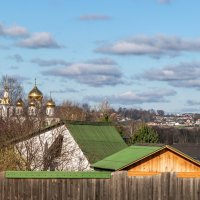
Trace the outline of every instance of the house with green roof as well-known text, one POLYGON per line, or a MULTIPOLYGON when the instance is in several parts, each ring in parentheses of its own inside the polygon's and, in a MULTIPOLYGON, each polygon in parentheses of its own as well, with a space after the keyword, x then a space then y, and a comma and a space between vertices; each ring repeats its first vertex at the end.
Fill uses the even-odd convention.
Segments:
POLYGON ((194 172, 200 174, 200 161, 196 160, 176 149, 172 147, 167 145, 162 146, 130 146, 119 151, 91 165, 96 170, 102 170, 113 171, 126 170, 130 176, 135 175, 150 175, 157 174, 163 172, 185 172, 192 173, 194 172))
POLYGON ((80 171, 84 171, 93 170, 90 165, 102 159, 127 147, 126 143, 123 140, 120 135, 112 124, 103 122, 80 122, 62 121, 55 125, 44 129, 30 135, 29 135, 10 142, 15 145, 16 151, 23 158, 25 169, 30 170, 57 170, 80 171))

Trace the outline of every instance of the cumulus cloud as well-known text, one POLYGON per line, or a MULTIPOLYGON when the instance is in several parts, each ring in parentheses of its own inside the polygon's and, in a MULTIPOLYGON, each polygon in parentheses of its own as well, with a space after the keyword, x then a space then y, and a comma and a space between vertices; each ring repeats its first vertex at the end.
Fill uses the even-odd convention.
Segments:
POLYGON ((46 32, 38 32, 33 34, 29 37, 24 39, 17 44, 18 46, 26 48, 38 49, 39 48, 61 48, 61 47, 56 41, 50 33, 46 32))
POLYGON ((49 67, 52 66, 58 66, 56 65, 65 66, 70 64, 70 63, 65 61, 65 60, 58 59, 54 59, 46 60, 38 58, 35 58, 31 60, 31 62, 36 64, 40 66, 48 67, 49 65, 49 67))
POLYGON ((89 60, 86 62, 93 64, 108 65, 116 65, 117 64, 113 59, 109 58, 105 58, 107 57, 103 58, 89 60))
POLYGON ((200 74, 200 62, 193 62, 189 63, 183 62, 176 65, 168 66, 161 68, 162 69, 153 68, 144 72, 143 74, 139 76, 139 78, 143 78, 152 81, 162 81, 166 82, 171 85, 177 87, 191 87, 195 88, 200 89, 200 78, 199 80, 200 74))
POLYGON ((87 61, 85 62, 73 63, 65 67, 61 68, 57 68, 45 71, 42 72, 43 75, 47 75, 64 77, 65 78, 72 79, 80 83, 95 87, 100 87, 106 85, 112 85, 112 86, 123 83, 122 77, 122 73, 117 66, 117 65, 106 64, 102 62, 98 63, 97 60, 92 60, 94 61, 87 61))
POLYGON ((155 58, 159 58, 164 55, 171 56, 176 56, 181 53, 184 52, 199 52, 200 50, 200 39, 184 39, 180 37, 160 35, 150 36, 140 35, 142 36, 135 36, 129 39, 121 40, 122 41, 117 41, 114 43, 101 46, 96 49, 95 52, 102 53, 110 54, 123 55, 147 55, 155 58))
MULTIPOLYGON (((35 58, 31 60, 31 62, 39 65, 40 66, 48 67, 60 65, 58 66, 68 66, 72 64, 72 63, 66 61, 61 59, 52 59, 46 60, 38 58, 35 58)), ((85 62, 89 64, 106 65, 116 65, 117 63, 113 60, 109 58, 100 58, 98 59, 94 59, 88 60, 85 62)))
MULTIPOLYGON (((0 24, 0 36, 8 36, 14 38, 24 37, 16 44, 15 45, 20 47, 36 49, 41 48, 60 48, 64 46, 59 45, 51 34, 48 32, 29 33, 29 32, 26 28, 21 26, 15 25, 8 27, 7 27, 1 23, 0 24)), ((5 48, 5 47, 0 45, 0 48, 5 48)))
POLYGON ((110 17, 106 15, 93 14, 89 14, 87 15, 83 15, 79 17, 79 20, 86 21, 98 21, 96 20, 100 21, 105 20, 109 20, 110 18, 110 17))
MULTIPOLYGON (((172 90, 162 89, 154 89, 156 90, 146 92, 142 92, 138 93, 132 91, 128 91, 120 94, 118 95, 114 95, 108 96, 106 97, 111 100, 109 101, 114 104, 130 105, 135 104, 151 103, 160 102, 168 102, 166 99, 167 96, 172 96, 176 95, 176 91, 172 90)), ((100 96, 89 96, 85 97, 85 101, 86 100, 94 102, 99 102, 104 97, 100 96)))
POLYGON ((8 27, 7 27, 0 23, 0 35, 14 37, 23 37, 29 35, 29 34, 28 30, 24 27, 16 25, 15 25, 8 27))

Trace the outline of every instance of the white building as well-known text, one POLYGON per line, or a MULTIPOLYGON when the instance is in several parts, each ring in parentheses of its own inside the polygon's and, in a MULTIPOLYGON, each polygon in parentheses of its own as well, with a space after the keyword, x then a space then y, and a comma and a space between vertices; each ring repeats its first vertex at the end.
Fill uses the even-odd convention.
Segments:
POLYGON ((55 106, 55 103, 50 96, 50 99, 45 103, 47 104, 43 105, 43 95, 41 91, 40 91, 35 82, 35 85, 28 95, 28 104, 26 107, 21 97, 20 99, 16 100, 15 105, 11 105, 11 103, 9 93, 9 89, 6 83, 4 90, 3 96, 0 100, 0 118, 4 119, 18 116, 24 116, 27 112, 29 116, 36 117, 44 110, 45 110, 46 119, 48 126, 53 121, 58 121, 58 119, 54 117, 56 104, 55 106))

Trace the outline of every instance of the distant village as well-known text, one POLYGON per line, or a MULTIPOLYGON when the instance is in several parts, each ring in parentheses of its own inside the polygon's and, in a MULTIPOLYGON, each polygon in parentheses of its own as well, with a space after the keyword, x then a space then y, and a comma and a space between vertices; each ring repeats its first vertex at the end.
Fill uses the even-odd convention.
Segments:
MULTIPOLYGON (((116 121, 120 122, 125 123, 129 122, 133 120, 137 122, 145 122, 147 125, 152 126, 171 127, 179 128, 194 127, 199 127, 200 125, 200 114, 196 113, 192 113, 174 114, 167 114, 162 110, 154 111, 156 110, 148 110, 148 111, 140 109, 122 109, 120 108, 115 114, 117 115, 116 117, 116 121)), ((114 112, 112 114, 114 117, 114 112)))
POLYGON ((169 115, 162 116, 158 115, 156 115, 152 121, 147 123, 148 125, 153 126, 166 126, 183 127, 196 127, 200 126, 200 118, 197 118, 197 115, 192 113, 184 113, 186 114, 169 115))

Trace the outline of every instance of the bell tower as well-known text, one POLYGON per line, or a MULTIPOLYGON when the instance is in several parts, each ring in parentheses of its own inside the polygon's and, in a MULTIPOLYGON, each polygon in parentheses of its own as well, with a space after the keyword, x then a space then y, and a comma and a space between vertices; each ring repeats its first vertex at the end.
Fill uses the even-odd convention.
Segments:
POLYGON ((15 114, 19 116, 23 114, 24 101, 23 103, 23 101, 20 97, 17 101, 15 107, 16 105, 15 110, 15 114))
POLYGON ((42 92, 38 89, 36 82, 36 78, 35 80, 35 84, 34 88, 30 91, 28 95, 29 107, 29 115, 37 115, 37 114, 41 108, 42 104, 43 96, 42 92))
POLYGON ((50 93, 50 99, 47 101, 46 106, 46 115, 50 117, 54 116, 55 110, 55 103, 52 98, 51 95, 51 91, 50 93))

